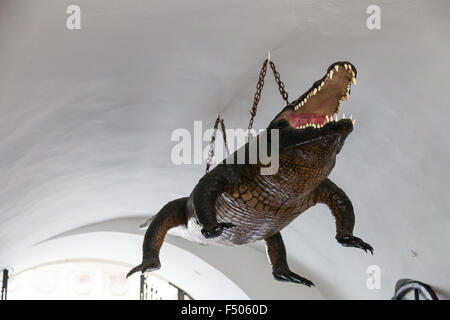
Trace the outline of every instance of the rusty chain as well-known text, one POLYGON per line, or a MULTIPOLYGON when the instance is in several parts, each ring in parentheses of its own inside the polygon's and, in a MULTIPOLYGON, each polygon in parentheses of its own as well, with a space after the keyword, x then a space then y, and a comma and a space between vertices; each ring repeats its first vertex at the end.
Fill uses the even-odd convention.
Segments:
POLYGON ((229 151, 227 142, 226 131, 223 118, 222 119, 221 114, 220 113, 214 123, 213 132, 210 143, 210 148, 208 152, 208 156, 206 162, 206 169, 205 173, 208 173, 212 164, 212 160, 214 156, 215 150, 215 141, 219 123, 221 124, 221 129, 223 136, 224 143, 227 155, 228 158, 229 154, 229 151))
POLYGON ((226 150, 226 154, 228 158, 229 156, 230 155, 228 146, 227 141, 226 131, 223 118, 221 118, 220 122, 221 124, 221 128, 223 136, 224 144, 226 150))
POLYGON ((267 63, 269 63, 274 75, 275 80, 278 85, 278 88, 281 95, 286 104, 289 104, 288 98, 288 94, 285 89, 284 83, 281 81, 279 72, 276 69, 275 65, 272 61, 267 58, 263 63, 259 76, 254 97, 253 105, 250 111, 251 116, 248 127, 248 135, 250 138, 251 131, 256 114, 259 102, 261 97, 261 93, 264 85, 264 80, 267 70, 267 63))
POLYGON ((208 172, 210 168, 212 163, 212 159, 214 155, 214 151, 216 136, 218 128, 219 123, 221 118, 221 115, 219 114, 216 120, 213 128, 213 132, 210 143, 210 148, 208 152, 208 156, 206 162, 206 173, 208 172))
MULTIPOLYGON (((250 111, 251 116, 248 127, 248 135, 250 138, 251 131, 257 111, 258 105, 261 97, 261 93, 264 86, 264 81, 267 71, 267 63, 269 63, 274 75, 275 80, 278 86, 278 89, 284 101, 289 104, 288 98, 288 94, 285 89, 284 83, 281 81, 279 72, 276 69, 275 64, 268 58, 264 60, 261 70, 259 74, 258 81, 256 87, 256 91, 254 95, 253 105, 250 111)), ((228 158, 229 154, 229 151, 227 143, 226 132, 223 118, 222 118, 220 113, 216 120, 213 128, 214 130, 211 139, 210 144, 210 148, 208 152, 208 156, 206 162, 206 173, 208 173, 210 169, 212 162, 212 158, 214 157, 215 141, 219 123, 220 123, 227 155, 228 158)))
POLYGON ((278 85, 278 88, 281 95, 284 100, 285 100, 286 104, 289 104, 288 98, 288 94, 285 90, 285 87, 283 82, 281 81, 279 72, 276 70, 275 65, 272 61, 269 61, 270 66, 273 72, 275 80, 278 85))
POLYGON ((254 118, 256 115, 257 109, 261 95, 262 89, 264 85, 264 79, 266 74, 267 68, 268 59, 266 59, 263 63, 262 67, 259 74, 258 81, 256 87, 256 91, 254 95, 254 99, 252 109, 248 112, 250 112, 251 116, 248 127, 248 135, 250 138, 250 130, 251 130, 253 126, 254 118))

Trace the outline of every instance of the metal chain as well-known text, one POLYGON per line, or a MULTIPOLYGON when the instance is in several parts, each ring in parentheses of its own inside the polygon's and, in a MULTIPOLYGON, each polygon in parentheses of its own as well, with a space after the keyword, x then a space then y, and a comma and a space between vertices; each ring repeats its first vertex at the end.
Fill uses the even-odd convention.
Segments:
POLYGON ((253 126, 254 118, 256 115, 257 109, 261 95, 262 89, 264 85, 264 79, 266 74, 267 68, 268 59, 266 59, 263 63, 262 67, 260 71, 258 81, 256 87, 256 91, 254 97, 253 105, 251 110, 250 112, 251 116, 248 127, 248 135, 250 138, 250 133, 253 126))
POLYGON ((226 131, 223 118, 222 117, 220 121, 221 125, 221 128, 223 136, 224 144, 226 150, 226 154, 228 158, 230 156, 230 154, 228 146, 227 141, 226 131))
POLYGON ((208 156, 206 162, 206 169, 205 173, 208 173, 212 163, 212 159, 214 155, 215 141, 219 123, 221 119, 221 117, 220 113, 215 121, 215 123, 213 128, 214 130, 211 139, 210 144, 210 148, 208 152, 208 156))
POLYGON ((222 119, 221 114, 219 114, 216 120, 213 128, 214 130, 211 139, 210 144, 210 148, 208 152, 208 157, 206 161, 206 173, 209 172, 210 168, 212 164, 212 160, 214 156, 215 150, 215 143, 219 122, 221 125, 221 130, 223 135, 224 145, 226 150, 227 158, 230 155, 228 146, 227 141, 226 131, 223 118, 222 119))
POLYGON ((283 82, 282 82, 280 78, 280 74, 278 72, 275 67, 275 64, 271 61, 269 61, 270 66, 272 69, 274 76, 276 82, 277 82, 279 91, 286 103, 287 104, 289 104, 288 98, 288 94, 285 90, 285 87, 283 82))
MULTIPOLYGON (((278 89, 282 97, 286 102, 286 104, 289 104, 288 98, 288 94, 285 89, 284 83, 280 80, 280 75, 276 69, 275 64, 268 58, 264 60, 264 61, 261 69, 259 75, 255 94, 252 109, 248 112, 250 112, 251 116, 248 127, 248 136, 250 137, 251 130, 253 126, 254 119, 256 115, 259 102, 261 97, 261 93, 264 86, 264 79, 266 75, 267 71, 267 63, 269 63, 274 75, 275 80, 278 85, 278 89)), ((215 141, 219 123, 220 123, 227 155, 228 158, 229 154, 229 151, 227 142, 226 131, 223 118, 222 118, 220 113, 216 120, 213 128, 214 130, 211 139, 210 144, 210 148, 208 152, 208 156, 206 162, 206 173, 208 173, 212 164, 212 158, 214 157, 215 141)))
POLYGON ((253 126, 254 119, 256 115, 259 102, 261 95, 262 89, 264 85, 264 80, 267 70, 267 63, 269 63, 274 75, 275 80, 278 85, 279 91, 282 97, 286 102, 286 104, 289 104, 288 98, 288 94, 285 89, 284 83, 281 81, 279 72, 277 71, 274 63, 270 59, 265 59, 261 69, 256 87, 256 91, 254 96, 254 100, 252 108, 250 111, 251 116, 248 127, 248 136, 250 137, 251 130, 253 126))

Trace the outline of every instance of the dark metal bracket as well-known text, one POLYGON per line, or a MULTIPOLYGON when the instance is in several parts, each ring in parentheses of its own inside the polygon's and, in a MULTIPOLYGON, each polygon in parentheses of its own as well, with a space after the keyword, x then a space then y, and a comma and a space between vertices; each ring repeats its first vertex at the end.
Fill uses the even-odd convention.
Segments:
POLYGON ((419 281, 408 279, 401 279, 396 283, 395 290, 395 294, 392 300, 400 300, 408 293, 414 289, 414 296, 415 300, 420 300, 420 296, 423 296, 427 300, 439 300, 435 292, 431 286, 425 283, 419 281))
POLYGON ((3 272, 2 284, 1 295, 1 300, 6 300, 7 298, 8 281, 9 277, 9 273, 8 269, 4 269, 3 272))

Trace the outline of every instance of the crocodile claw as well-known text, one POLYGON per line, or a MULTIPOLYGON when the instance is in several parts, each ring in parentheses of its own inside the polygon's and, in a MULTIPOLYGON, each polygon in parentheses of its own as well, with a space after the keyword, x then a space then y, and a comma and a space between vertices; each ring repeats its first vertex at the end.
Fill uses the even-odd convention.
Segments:
POLYGON ((337 241, 342 245, 346 247, 354 247, 359 248, 364 250, 365 252, 370 251, 373 256, 373 250, 372 246, 364 242, 364 241, 357 237, 353 236, 350 236, 346 235, 348 236, 337 237, 337 241))
POLYGON ((273 272, 273 276, 275 280, 281 281, 292 282, 302 284, 307 286, 310 287, 314 286, 313 282, 307 279, 302 277, 288 269, 280 272, 273 272))
POLYGON ((158 257, 154 257, 156 258, 144 258, 142 263, 139 265, 130 270, 126 277, 127 278, 133 274, 139 271, 143 272, 141 273, 154 271, 160 269, 161 267, 160 261, 158 257))
POLYGON ((218 223, 218 224, 212 227, 208 228, 203 228, 201 231, 204 237, 209 239, 210 238, 214 238, 220 236, 224 230, 225 229, 231 228, 236 226, 230 223, 218 223))

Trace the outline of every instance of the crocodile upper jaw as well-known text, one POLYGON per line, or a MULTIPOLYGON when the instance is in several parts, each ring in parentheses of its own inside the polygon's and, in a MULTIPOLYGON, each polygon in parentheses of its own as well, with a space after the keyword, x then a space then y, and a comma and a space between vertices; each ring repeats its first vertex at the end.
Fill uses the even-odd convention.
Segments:
MULTIPOLYGON (((356 85, 356 68, 349 62, 338 62, 331 65, 328 69, 326 75, 314 83, 312 87, 300 97, 285 108, 274 120, 275 121, 284 119, 288 121, 290 126, 296 129, 301 130, 309 127, 316 128, 321 128, 331 121, 339 121, 337 114, 341 107, 342 101, 347 100, 350 94, 352 84, 356 85)), ((340 118, 345 120, 345 114, 340 118)), ((350 119, 354 122, 352 115, 350 119)))

